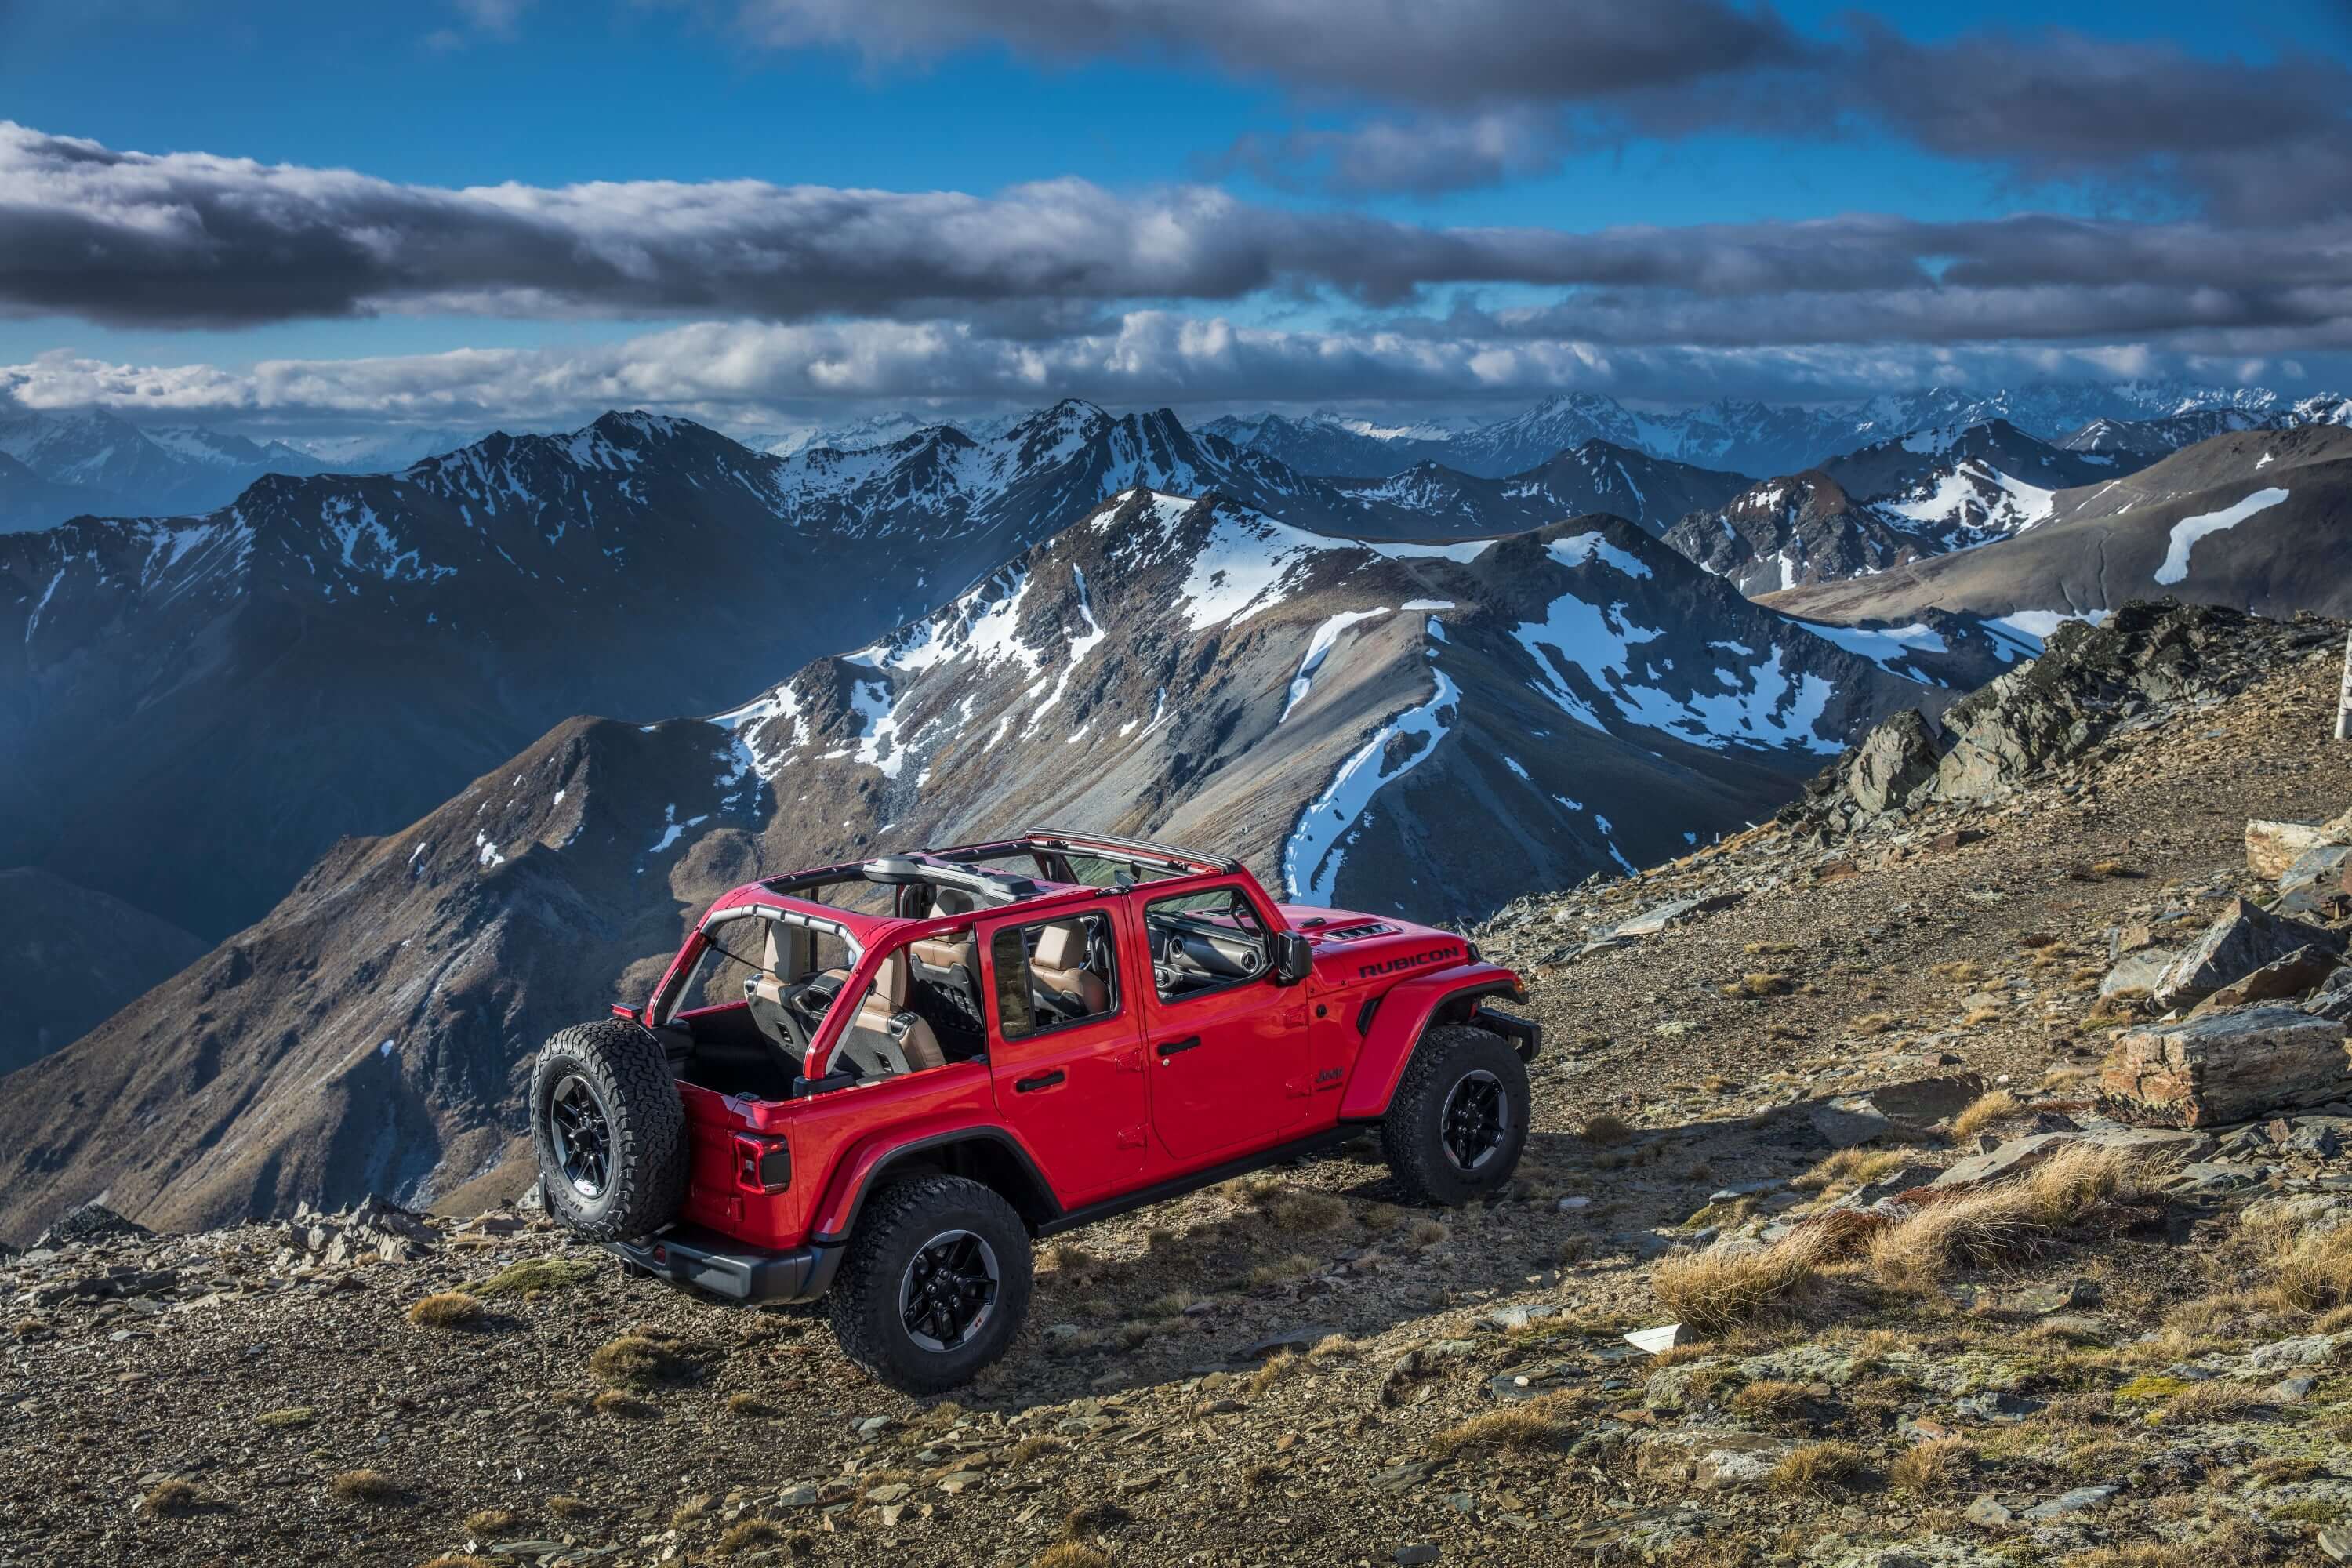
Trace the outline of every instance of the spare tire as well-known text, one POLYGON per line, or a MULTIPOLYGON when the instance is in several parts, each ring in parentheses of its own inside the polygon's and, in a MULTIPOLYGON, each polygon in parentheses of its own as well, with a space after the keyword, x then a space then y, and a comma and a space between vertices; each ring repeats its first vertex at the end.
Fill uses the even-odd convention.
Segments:
POLYGON ((617 1016, 566 1028, 551 1038, 536 1057, 530 1091, 532 1134, 549 1215, 592 1240, 614 1240, 639 1237, 674 1221, 685 1193, 688 1162, 684 1108, 662 1047, 651 1033, 617 1016))

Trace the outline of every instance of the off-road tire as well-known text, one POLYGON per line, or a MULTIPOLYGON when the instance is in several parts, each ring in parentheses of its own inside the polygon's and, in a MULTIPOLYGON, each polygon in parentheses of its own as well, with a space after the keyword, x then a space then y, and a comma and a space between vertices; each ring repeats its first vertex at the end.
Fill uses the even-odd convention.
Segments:
POLYGON ((1507 1041, 1488 1030, 1465 1024, 1432 1027, 1423 1036, 1400 1080, 1381 1130, 1382 1149, 1392 1173, 1410 1201, 1459 1206, 1495 1191, 1510 1178, 1523 1152, 1532 1102, 1524 1062, 1507 1041), (1449 1156, 1444 1139, 1444 1119, 1452 1092, 1466 1079, 1482 1072, 1498 1082, 1508 1116, 1501 1141, 1475 1169, 1465 1171, 1449 1156))
POLYGON ((1032 1247, 1020 1215, 1002 1195, 980 1183, 956 1176, 929 1174, 897 1182, 866 1201, 829 1293, 830 1316, 837 1342, 849 1360, 891 1388, 917 1396, 941 1393, 967 1383, 1006 1352, 1025 1320, 1032 1291, 1032 1247), (991 1313, 965 1342, 944 1352, 918 1343, 901 1319, 900 1288, 916 1256, 930 1239, 953 1229, 966 1231, 986 1242, 998 1266, 997 1291, 991 1313))
POLYGON ((591 1240, 621 1240, 645 1236, 675 1220, 685 1193, 688 1163, 684 1108, 664 1051, 655 1037, 629 1021, 612 1017, 566 1028, 546 1041, 533 1065, 530 1103, 533 1141, 548 1215, 591 1240), (550 1126, 550 1104, 557 1085, 574 1075, 585 1079, 602 1103, 610 1123, 609 1169, 600 1194, 583 1194, 562 1173, 550 1126))

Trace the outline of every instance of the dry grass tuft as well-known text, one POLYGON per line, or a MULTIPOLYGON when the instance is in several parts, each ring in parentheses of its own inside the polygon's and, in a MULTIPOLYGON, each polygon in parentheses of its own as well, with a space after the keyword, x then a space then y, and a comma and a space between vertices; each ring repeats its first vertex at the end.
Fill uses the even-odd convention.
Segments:
POLYGON ((1315 1273, 1322 1265, 1315 1258, 1304 1254, 1292 1254, 1251 1268, 1246 1278, 1247 1283, 1254 1288, 1262 1288, 1291 1282, 1315 1273))
POLYGON ((1443 1244, 1450 1236, 1450 1230, 1444 1222, 1433 1219, 1423 1219, 1414 1224, 1407 1237, 1408 1244, 1418 1249, 1424 1249, 1443 1244))
POLYGON ((1360 1353, 1362 1347, 1344 1333, 1332 1333, 1318 1342, 1309 1352, 1310 1358, 1317 1361, 1325 1361, 1338 1359, 1351 1359, 1360 1353))
POLYGON ((1846 1497, 1865 1489, 1874 1478, 1860 1450, 1843 1442, 1828 1441, 1805 1444, 1795 1449, 1776 1467, 1766 1481, 1769 1488, 1782 1494, 1832 1499, 1846 1497))
POLYGON ((1791 1181, 1791 1185, 1801 1190, 1820 1192, 1864 1184, 1902 1167, 1906 1158, 1901 1151, 1871 1150, 1856 1146, 1839 1150, 1791 1181))
POLYGON ((482 1298, 529 1297, 546 1291, 573 1288, 595 1279, 604 1269, 598 1263, 584 1259, 552 1258, 525 1259, 510 1265, 472 1289, 474 1294, 482 1298))
POLYGON ((1790 975, 1780 973, 1755 971, 1744 973, 1738 980, 1724 984, 1720 989, 1725 995, 1736 998, 1759 999, 1790 994, 1796 988, 1795 982, 1790 975))
POLYGON ((1108 1501, 1098 1501, 1072 1508, 1064 1518, 1060 1539, 1066 1542, 1078 1542, 1089 1536, 1099 1534, 1129 1522, 1133 1516, 1126 1509, 1108 1501))
POLYGON ((401 1495, 401 1487, 391 1476, 378 1470, 363 1468, 339 1473, 328 1482, 331 1494, 342 1500, 377 1503, 389 1501, 401 1495))
POLYGON ((485 1310, 479 1299, 464 1291, 445 1291, 425 1296, 413 1304, 405 1316, 412 1325, 431 1329, 450 1330, 470 1327, 481 1321, 485 1310))
POLYGON ((2164 1423, 2231 1420, 2245 1415, 2265 1405, 2265 1400, 2256 1389, 2223 1377, 2194 1383, 2167 1402, 2157 1415, 2164 1423))
POLYGON ((684 1529, 709 1516, 717 1507, 718 1500, 710 1494, 698 1494, 688 1498, 671 1512, 668 1522, 673 1529, 684 1529))
POLYGON ((587 1500, 569 1495, 559 1495, 548 1498, 545 1505, 547 1512, 553 1517, 569 1521, 591 1521, 602 1517, 604 1510, 596 1504, 587 1500))
POLYGON ((207 1506, 208 1500, 200 1489, 185 1480, 171 1478, 155 1486, 142 1500, 141 1508, 149 1516, 160 1518, 180 1518, 200 1511, 207 1506))
POLYGON ((1785 1309, 1813 1282, 1824 1252, 1821 1234, 1809 1227, 1760 1249, 1724 1254, 1703 1252, 1665 1259, 1657 1266, 1653 1279, 1654 1295, 1671 1316, 1703 1333, 1717 1334, 1785 1309))
POLYGON ((726 1556, 782 1544, 785 1539, 785 1531, 774 1522, 761 1517, 743 1520, 731 1527, 719 1537, 714 1547, 717 1555, 726 1556))
POLYGON ((1113 1560, 1099 1550, 1082 1542, 1066 1541, 1052 1545, 1034 1560, 1033 1568, 1113 1568, 1113 1560))
POLYGON ((1292 1231, 1317 1232, 1329 1230, 1348 1219, 1348 1205, 1342 1199, 1327 1193, 1310 1191, 1289 1194, 1275 1203, 1267 1211, 1270 1218, 1280 1227, 1292 1231))
POLYGON ((1982 979, 1985 973, 1980 963, 1973 960, 1956 960, 1937 963, 1930 965, 1930 973, 1938 979, 1958 983, 1972 983, 1982 979))
POLYGON ((426 1562, 422 1568, 502 1568, 501 1560, 467 1552, 452 1552, 441 1554, 426 1562))
POLYGON ((1033 1434, 1019 1440, 1007 1451, 1006 1461, 1009 1465, 1024 1466, 1065 1452, 1067 1447, 1060 1438, 1045 1434, 1033 1434))
POLYGON ((1300 1368, 1302 1359, 1294 1352, 1286 1351, 1272 1356, 1260 1366, 1248 1381, 1247 1389, 1254 1395, 1262 1394, 1300 1368))
POLYGON ((1601 1147, 1611 1147, 1624 1144, 1635 1135, 1635 1129, 1622 1119, 1612 1114, 1604 1112, 1589 1117, 1579 1130, 1579 1136, 1588 1143, 1601 1147))
POLYGON ((1921 1443, 1901 1454, 1890 1469, 1892 1483, 1902 1490, 1925 1497, 1954 1495, 1969 1488, 1978 1459, 1978 1450, 1964 1439, 1954 1437, 1921 1443))
POLYGON ((696 1370, 691 1361, 681 1353, 677 1340, 656 1331, 649 1332, 640 1330, 625 1334, 599 1348, 589 1359, 589 1371, 600 1381, 616 1388, 646 1393, 662 1384, 687 1381, 696 1370))
POLYGON ((1561 1446, 1572 1430, 1570 1419, 1581 1405, 1570 1394, 1553 1394, 1480 1415, 1433 1435, 1427 1448, 1433 1458, 1443 1459, 1472 1452, 1506 1452, 1528 1454, 1550 1451, 1561 1446))
POLYGON ((659 1415, 656 1407, 618 1390, 608 1389, 599 1393, 591 1400, 591 1408, 599 1414, 626 1418, 649 1418, 659 1415))
POLYGON ((2274 1244, 2268 1264, 2273 1279, 2269 1294, 2281 1306, 2298 1312, 2326 1312, 2352 1302, 2352 1226, 2326 1231, 2283 1235, 2274 1244))
POLYGON ((2101 1207, 2137 1195, 2138 1165, 2120 1151, 2077 1144, 2064 1147, 2032 1169, 2023 1178, 1927 1205, 1870 1236, 1867 1260, 1880 1282, 1892 1288, 1916 1290, 1933 1287, 1956 1268, 1985 1267, 2032 1253, 2059 1231, 2082 1222, 2101 1207))
POLYGON ((299 1406, 278 1409, 260 1413, 256 1418, 257 1424, 275 1429, 289 1429, 304 1427, 311 1425, 317 1420, 317 1411, 313 1407, 299 1406))
POLYGON ((521 1516, 512 1510, 500 1508, 489 1508, 470 1512, 462 1522, 462 1527, 469 1537, 478 1539, 497 1537, 511 1533, 522 1521, 521 1516))
POLYGON ((1728 1405, 1733 1414, 1761 1426, 1782 1428, 1804 1425, 1810 1396, 1804 1384, 1765 1378, 1744 1384, 1732 1395, 1728 1405))

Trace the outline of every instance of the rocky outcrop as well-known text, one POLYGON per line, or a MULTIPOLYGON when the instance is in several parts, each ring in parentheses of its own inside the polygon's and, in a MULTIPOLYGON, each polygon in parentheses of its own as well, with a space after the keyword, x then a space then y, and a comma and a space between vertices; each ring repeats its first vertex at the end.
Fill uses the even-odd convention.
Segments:
POLYGON ((2248 1121, 2283 1108, 2320 1105, 2352 1093, 2352 1070, 2347 1070, 2345 1025, 2285 1006, 2258 1006, 2127 1031, 2119 1037, 2101 1073, 2101 1089, 2150 1119, 2196 1128, 2248 1121))
POLYGON ((1926 717, 1914 708, 1895 715, 1878 725, 1851 754, 1843 770, 1843 786, 1861 811, 1874 816, 1908 805, 1913 795, 1936 778, 1941 753, 1926 717))
MULTIPOLYGON (((2167 1009, 2190 1006, 2307 946, 2329 954, 2342 951, 2344 937, 2319 927, 2273 914, 2240 898, 2168 967, 2150 990, 2157 1006, 2167 1009)), ((2297 994, 2309 985, 2275 994, 2297 994)), ((2312 985, 2326 974, 2322 970, 2313 975, 2312 985)))

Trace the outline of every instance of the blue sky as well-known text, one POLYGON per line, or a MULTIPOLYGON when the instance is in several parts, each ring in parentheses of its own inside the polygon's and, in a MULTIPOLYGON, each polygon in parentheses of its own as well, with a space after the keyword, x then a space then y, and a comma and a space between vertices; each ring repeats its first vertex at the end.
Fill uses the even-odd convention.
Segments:
MULTIPOLYGON (((1717 14, 1783 37, 1749 61, 1620 98, 1608 89, 1482 91, 1476 58, 1454 63, 1465 79, 1425 94, 1376 58, 1335 78, 1312 48, 1240 56, 1149 0, 1073 0, 1063 34, 989 0, 759 0, 739 5, 473 0, 468 4, 200 6, 163 0, 0 4, 0 111, 30 137, 86 139, 109 153, 192 154, 358 174, 390 189, 725 182, 989 197, 1031 182, 1076 180, 1117 211, 1186 188, 1242 204, 1258 228, 1376 219, 1395 233, 1510 229, 1572 237, 1654 228, 1693 248, 1714 233, 1822 219, 1987 226, 2023 214, 2061 216, 2188 251, 2198 231, 2259 232, 2306 267, 2348 205, 2326 105, 2352 52, 2345 5, 2286 0, 2253 16, 2207 5, 1903 5, 1861 20, 1887 35, 1875 47, 1953 100, 1913 121, 1902 87, 1829 135, 1801 119, 1848 97, 1834 61, 1788 94, 1774 89, 1789 48, 1868 44, 1849 6, 1681 0, 1696 51, 1717 14), (1967 100, 2063 47, 2068 83, 2118 59, 2116 101, 2149 109, 2151 145, 2085 144, 2080 125, 1995 130, 1979 153, 1967 100), (1498 176, 1436 157, 1402 189, 1334 172, 1361 136, 1390 125, 1421 152, 1485 122, 1515 161, 1498 176), (2311 200, 2218 215, 2245 170, 2310 165, 2311 200), (2182 99, 2175 121, 2224 122, 2288 100, 2307 106, 2238 141, 2223 129, 2167 147, 2165 94, 2182 99), (2221 108, 2192 96, 2225 78, 2221 108)), ((297 398, 240 381, 265 362, 380 362, 468 349, 520 353, 610 384, 682 328, 730 323, 794 364, 727 388, 680 379, 681 402, 757 414, 910 397, 1019 398, 1022 344, 1054 343, 1038 390, 1065 374, 1116 396, 1121 381, 1091 369, 1207 322, 1285 335, 1267 402, 1348 392, 1295 370, 1301 359, 1344 360, 1371 398, 1510 397, 1578 384, 1653 397, 1738 389, 1812 396, 1932 377, 2147 372, 2325 378, 2342 363, 2343 334, 2308 296, 2269 298, 2261 277, 2178 277, 2179 307, 2124 298, 2135 275, 2095 280, 2121 331, 2084 333, 2042 310, 2016 331, 2022 290, 2088 286, 2069 270, 2045 279, 2001 236, 1990 314, 1974 299, 1954 331, 1877 335, 1866 309, 1844 356, 1812 326, 1775 340, 1772 308, 1741 310, 1713 283, 1510 275, 1507 265, 1366 285, 1289 263, 1265 287, 1095 291, 1082 312, 1047 286, 852 304, 701 298, 693 282, 551 298, 536 276, 236 311, 226 321, 203 295, 236 252, 224 244, 80 296, 48 275, 0 300, 0 366, 75 356, 89 374, 0 376, 27 401, 75 395, 236 419, 463 417, 497 407, 523 376, 422 396, 411 386, 297 398), (963 342, 960 353, 871 374, 815 375, 810 365, 887 338, 899 356, 916 321, 963 342), (1647 309, 1669 319, 1715 300, 1685 341, 1645 342, 1624 324, 1647 309), (1579 313, 1590 303, 1612 324, 1595 350, 1579 313), (1380 344, 1400 330, 1422 346, 1404 355, 1380 344), (1496 318, 1551 311, 1560 329, 1496 318), (2244 294, 2218 316, 2198 295, 2244 294)), ((46 143, 0 169, 0 242, 13 182, 95 223, 115 196, 51 189, 46 143)), ((1195 358, 1183 372, 1131 371, 1136 392, 1251 402, 1245 365, 1205 374, 1195 358)), ((1954 304, 1936 261, 1916 257, 1895 320, 1954 304)), ((1465 0, 1463 33, 1508 24, 1509 0, 1465 0)), ((1747 296, 1817 320, 1812 286, 1747 296)), ((1568 78, 1583 63, 1574 30, 1556 42, 1568 78)), ((1333 1, 1334 27, 1369 13, 1333 1)))

